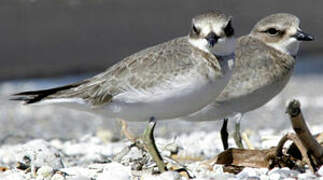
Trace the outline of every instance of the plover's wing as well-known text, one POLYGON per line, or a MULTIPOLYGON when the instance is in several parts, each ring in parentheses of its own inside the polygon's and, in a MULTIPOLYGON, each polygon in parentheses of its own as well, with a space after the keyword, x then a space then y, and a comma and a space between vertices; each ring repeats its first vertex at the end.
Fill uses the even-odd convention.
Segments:
POLYGON ((243 36, 239 38, 237 47, 235 51, 235 55, 236 59, 235 64, 235 68, 233 69, 232 76, 228 84, 217 99, 218 102, 225 101, 246 95, 255 91, 261 91, 263 87, 272 83, 279 81, 285 75, 291 71, 291 64, 295 63, 294 59, 286 54, 282 53, 258 40, 249 36, 243 36))
POLYGON ((27 103, 32 103, 52 99, 75 99, 89 103, 95 106, 109 103, 113 97, 125 92, 130 91, 148 92, 154 94, 154 91, 159 91, 160 88, 169 89, 173 89, 178 87, 178 84, 174 83, 177 78, 178 82, 185 81, 190 82, 189 78, 197 78, 202 76, 206 78, 208 74, 215 74, 219 79, 221 76, 221 68, 215 57, 203 57, 203 53, 193 53, 194 50, 188 42, 186 37, 173 40, 144 50, 126 58, 117 64, 111 67, 106 71, 82 82, 47 90, 40 91, 26 92, 16 94, 18 100, 23 100, 27 103), (209 71, 219 71, 219 74, 209 71))

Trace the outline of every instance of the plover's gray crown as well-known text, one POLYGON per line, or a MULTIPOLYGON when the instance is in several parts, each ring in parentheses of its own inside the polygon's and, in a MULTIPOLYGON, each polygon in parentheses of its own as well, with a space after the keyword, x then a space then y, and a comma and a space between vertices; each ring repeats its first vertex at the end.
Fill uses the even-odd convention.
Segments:
POLYGON ((178 38, 146 49, 138 52, 124 59, 108 69, 104 72, 84 81, 53 89, 18 93, 14 99, 19 100, 24 100, 27 104, 34 103, 57 103, 62 104, 103 115, 107 117, 116 117, 123 118, 127 120, 138 120, 145 121, 153 116, 157 119, 173 118, 189 114, 196 111, 214 100, 223 89, 229 80, 230 72, 226 59, 221 55, 230 55, 233 51, 232 40, 233 30, 230 22, 230 18, 221 13, 215 11, 194 17, 192 28, 189 36, 178 38), (225 46, 231 49, 220 47, 225 46), (219 50, 220 54, 216 54, 219 50))

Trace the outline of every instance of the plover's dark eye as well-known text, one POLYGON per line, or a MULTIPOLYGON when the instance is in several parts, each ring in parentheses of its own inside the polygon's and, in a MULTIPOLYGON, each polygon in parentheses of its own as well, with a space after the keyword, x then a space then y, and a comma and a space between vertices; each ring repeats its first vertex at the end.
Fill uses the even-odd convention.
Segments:
POLYGON ((234 35, 234 30, 231 23, 231 20, 230 20, 226 27, 225 26, 224 31, 227 37, 230 37, 234 35))
POLYGON ((197 28, 195 28, 197 27, 193 25, 193 30, 195 34, 199 34, 200 32, 201 31, 197 28))
POLYGON ((280 31, 274 28, 269 28, 266 32, 270 34, 271 35, 275 35, 279 34, 280 31))

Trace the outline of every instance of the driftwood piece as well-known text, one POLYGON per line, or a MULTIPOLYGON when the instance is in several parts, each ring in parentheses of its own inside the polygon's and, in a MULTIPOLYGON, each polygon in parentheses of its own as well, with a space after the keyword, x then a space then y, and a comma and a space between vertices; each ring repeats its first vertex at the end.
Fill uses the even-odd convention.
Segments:
POLYGON ((283 154, 280 157, 276 156, 277 148, 275 147, 271 147, 273 148, 262 150, 240 149, 229 149, 221 153, 214 159, 207 162, 212 162, 212 163, 225 165, 223 170, 230 172, 234 172, 239 173, 244 167, 263 168, 267 168, 271 169, 275 167, 288 167, 292 169, 299 168, 293 158, 287 155, 283 154))
POLYGON ((269 158, 267 159, 263 159, 266 157, 270 157, 271 155, 275 153, 275 149, 261 150, 238 149, 235 149, 231 148, 223 152, 218 155, 215 161, 216 164, 231 165, 237 166, 252 167, 258 168, 261 167, 268 167, 269 165, 269 158))
POLYGON ((303 117, 300 107, 300 102, 296 100, 292 100, 289 104, 287 108, 287 113, 289 114, 293 128, 296 133, 297 136, 300 140, 303 146, 304 147, 300 147, 296 144, 301 153, 303 158, 305 158, 305 160, 312 170, 313 172, 317 171, 320 166, 323 165, 323 148, 320 144, 320 143, 315 140, 308 128, 303 117))

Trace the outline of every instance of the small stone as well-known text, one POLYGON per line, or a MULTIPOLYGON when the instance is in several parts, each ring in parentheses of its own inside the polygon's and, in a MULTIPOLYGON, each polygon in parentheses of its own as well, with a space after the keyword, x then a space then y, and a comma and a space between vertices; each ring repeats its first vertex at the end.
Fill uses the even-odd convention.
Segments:
POLYGON ((323 177, 323 164, 318 171, 319 172, 317 172, 319 176, 323 177))
POLYGON ((250 177, 255 177, 256 175, 256 173, 255 168, 251 168, 247 167, 245 168, 236 176, 240 179, 242 179, 250 177))
POLYGON ((263 174, 261 176, 260 174, 260 179, 263 180, 270 180, 270 179, 267 175, 263 174))
POLYGON ((113 137, 113 133, 110 131, 105 129, 101 129, 97 131, 96 135, 99 139, 105 143, 107 143, 111 142, 111 141, 113 137))
POLYGON ((180 180, 181 178, 180 174, 178 172, 174 171, 167 171, 165 172, 160 175, 160 179, 163 180, 180 180))
POLYGON ((298 176, 299 172, 294 170, 290 170, 289 168, 285 167, 283 168, 275 168, 270 171, 269 171, 268 175, 271 177, 272 174, 278 174, 282 177, 280 178, 286 178, 290 177, 294 178, 298 176))
POLYGON ((65 176, 67 180, 85 180, 83 179, 89 180, 90 178, 88 177, 93 177, 97 175, 98 173, 104 171, 101 169, 96 168, 76 167, 70 167, 62 169, 59 170, 68 174, 69 175, 65 176))
POLYGON ((141 180, 181 180, 181 177, 179 173, 175 171, 167 171, 159 175, 145 174, 143 174, 142 178, 141 176, 141 180))
POLYGON ((73 177, 65 179, 67 180, 93 180, 91 178, 84 176, 75 176, 73 177))
POLYGON ((48 166, 43 166, 39 168, 37 172, 37 176, 39 176, 45 178, 46 178, 53 175, 53 168, 48 166))
POLYGON ((50 141, 50 144, 54 147, 58 149, 63 149, 64 147, 63 143, 58 139, 54 139, 50 141))
POLYGON ((131 172, 130 167, 126 167, 118 163, 114 162, 110 163, 105 165, 107 166, 104 167, 104 171, 98 175, 97 180, 115 179, 122 180, 130 180, 131 178, 131 172))
POLYGON ((177 154, 179 150, 179 146, 177 144, 173 143, 166 145, 165 149, 171 152, 171 154, 177 154))
POLYGON ((65 180, 64 176, 63 176, 59 174, 54 174, 56 175, 52 176, 51 180, 65 180))
POLYGON ((164 150, 160 152, 161 154, 161 156, 164 156, 169 157, 173 154, 171 152, 167 150, 164 150))
POLYGON ((213 171, 218 174, 223 174, 224 173, 223 168, 223 166, 221 165, 216 164, 214 165, 213 166, 213 171))
POLYGON ((274 174, 268 175, 270 176, 270 180, 280 180, 280 176, 281 178, 280 174, 276 173, 272 173, 274 174))
POLYGON ((317 177, 312 173, 302 173, 304 174, 299 174, 297 177, 297 179, 301 180, 316 179, 317 177))

